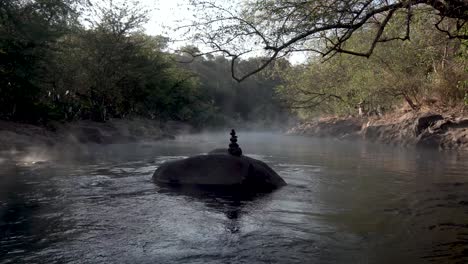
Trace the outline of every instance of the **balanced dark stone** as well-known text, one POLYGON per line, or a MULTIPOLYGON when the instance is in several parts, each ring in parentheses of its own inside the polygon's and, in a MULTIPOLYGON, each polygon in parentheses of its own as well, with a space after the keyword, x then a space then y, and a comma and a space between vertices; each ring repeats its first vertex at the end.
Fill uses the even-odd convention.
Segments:
POLYGON ((230 141, 231 143, 229 144, 228 153, 234 156, 240 156, 242 155, 242 151, 238 144, 237 143, 237 137, 234 129, 232 129, 230 134, 231 136, 230 141))
POLYGON ((242 155, 242 151, 237 144, 237 136, 236 138, 234 129, 231 133, 231 143, 228 149, 217 149, 205 155, 199 155, 180 160, 167 162, 161 165, 155 172, 153 176, 153 181, 157 184, 173 186, 206 186, 218 188, 233 188, 243 192, 267 192, 278 188, 287 184, 279 175, 264 162, 242 155))

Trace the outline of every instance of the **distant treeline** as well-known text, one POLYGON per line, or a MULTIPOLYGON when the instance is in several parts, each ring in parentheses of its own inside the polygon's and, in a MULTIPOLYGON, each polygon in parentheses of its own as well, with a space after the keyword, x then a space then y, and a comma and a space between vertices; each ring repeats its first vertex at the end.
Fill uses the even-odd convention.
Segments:
MULTIPOLYGON (((161 120, 175 120, 189 122, 200 127, 228 125, 232 123, 251 122, 268 126, 274 123, 283 124, 291 112, 306 117, 327 114, 356 115, 359 109, 368 113, 380 113, 394 109, 404 101, 411 109, 418 109, 426 103, 436 102, 449 106, 468 104, 468 52, 466 40, 448 38, 446 34, 433 29, 438 19, 428 10, 415 10, 411 20, 412 25, 408 40, 379 43, 370 58, 338 53, 324 61, 322 57, 309 57, 306 64, 292 65, 284 58, 276 60, 262 71, 239 83, 231 78, 231 61, 221 56, 206 55, 193 57, 188 54, 201 54, 196 47, 186 46, 179 52, 167 52, 168 39, 160 36, 148 36, 141 28, 148 20, 148 13, 136 4, 113 5, 111 1, 101 1, 102 5, 90 5, 91 1, 71 0, 0 0, 0 119, 38 123, 45 123, 51 120, 64 121, 87 119, 98 121, 135 116, 161 120)), ((376 17, 375 28, 371 25, 362 28, 345 43, 346 50, 366 50, 370 40, 380 24, 376 17)), ((251 58, 236 62, 236 70, 248 72, 258 67, 265 58, 251 58)), ((392 22, 384 29, 383 36, 400 32, 398 26, 392 22)), ((445 27, 458 27, 447 20, 445 27)), ((405 20, 404 14, 396 12, 395 16, 405 20)), ((327 49, 317 42, 317 48, 327 49)))
MULTIPOLYGON (((73 0, 0 0, 0 119, 39 123, 44 123, 51 120, 66 121, 81 119, 104 121, 110 118, 121 118, 133 116, 140 116, 154 119, 186 121, 198 126, 224 125, 230 122, 259 121, 269 123, 286 118, 286 111, 275 97, 274 89, 282 80, 266 72, 240 84, 231 79, 229 66, 230 62, 222 57, 205 56, 196 58, 192 64, 180 63, 188 55, 164 52, 167 47, 167 38, 143 34, 142 27, 148 20, 148 13, 136 5, 113 5, 110 0, 105 6, 93 6, 73 0)), ((252 59, 244 62, 246 68, 256 61, 252 59)))
MULTIPOLYGON (((182 50, 192 50, 188 53, 182 51, 177 57, 178 61, 183 62, 183 67, 196 75, 200 83, 204 94, 209 100, 212 109, 204 112, 209 115, 208 120, 217 125, 244 122, 257 123, 257 127, 268 127, 280 125, 284 126, 286 121, 290 118, 290 112, 285 102, 280 99, 280 95, 276 92, 276 88, 285 83, 280 73, 291 67, 290 63, 286 60, 278 60, 269 67, 255 75, 239 83, 232 78, 231 71, 231 61, 222 56, 217 56, 207 55, 193 58, 188 54, 198 53, 193 51, 197 47, 186 47, 182 50)), ((254 69, 261 63, 262 58, 251 58, 240 62, 236 68, 247 71, 254 69)))

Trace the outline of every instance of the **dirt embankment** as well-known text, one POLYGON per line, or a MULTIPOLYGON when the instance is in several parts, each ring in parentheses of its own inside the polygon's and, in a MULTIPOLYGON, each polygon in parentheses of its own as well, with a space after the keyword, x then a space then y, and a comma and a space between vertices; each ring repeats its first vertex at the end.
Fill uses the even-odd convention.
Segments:
POLYGON ((171 122, 163 123, 154 120, 140 119, 133 119, 131 120, 112 120, 105 123, 101 123, 88 121, 81 121, 70 123, 61 124, 57 123, 47 127, 18 123, 4 121, 0 121, 0 150, 17 149, 22 149, 34 146, 54 147, 62 145, 68 145, 87 144, 91 143, 99 144, 122 143, 140 141, 152 141, 166 139, 173 139, 175 135, 190 131, 192 128, 185 124, 177 122, 171 122))
POLYGON ((410 112, 402 114, 394 114, 385 116, 381 118, 358 118, 354 117, 344 118, 323 118, 303 123, 289 130, 287 133, 293 135, 301 135, 325 137, 348 138, 358 138, 395 145, 412 146, 422 146, 443 149, 455 149, 468 150, 468 116, 464 114, 443 113, 441 114, 429 111, 423 112, 410 112))

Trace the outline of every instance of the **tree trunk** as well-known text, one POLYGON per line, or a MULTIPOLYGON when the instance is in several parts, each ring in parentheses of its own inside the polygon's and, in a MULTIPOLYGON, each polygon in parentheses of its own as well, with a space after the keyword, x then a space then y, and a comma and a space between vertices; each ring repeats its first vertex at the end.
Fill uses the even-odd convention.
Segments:
POLYGON ((412 109, 413 110, 418 110, 419 108, 407 94, 403 94, 404 98, 409 105, 412 109))

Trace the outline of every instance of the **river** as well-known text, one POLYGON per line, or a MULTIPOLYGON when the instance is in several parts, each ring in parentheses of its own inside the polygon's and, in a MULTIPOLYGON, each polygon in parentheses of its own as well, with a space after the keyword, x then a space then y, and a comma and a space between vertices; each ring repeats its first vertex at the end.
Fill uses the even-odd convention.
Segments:
POLYGON ((173 141, 167 141, 57 149, 50 151, 35 149, 25 152, 3 152, 0 156, 0 263, 468 263, 468 153, 463 153, 384 146, 358 141, 354 142, 286 136, 266 133, 245 133, 239 132, 239 144, 245 154, 264 161, 274 168, 289 184, 274 192, 242 200, 212 194, 196 195, 182 194, 158 187, 151 181, 152 173, 162 162, 207 152, 215 148, 227 146, 229 135, 210 133, 179 137, 173 141))

